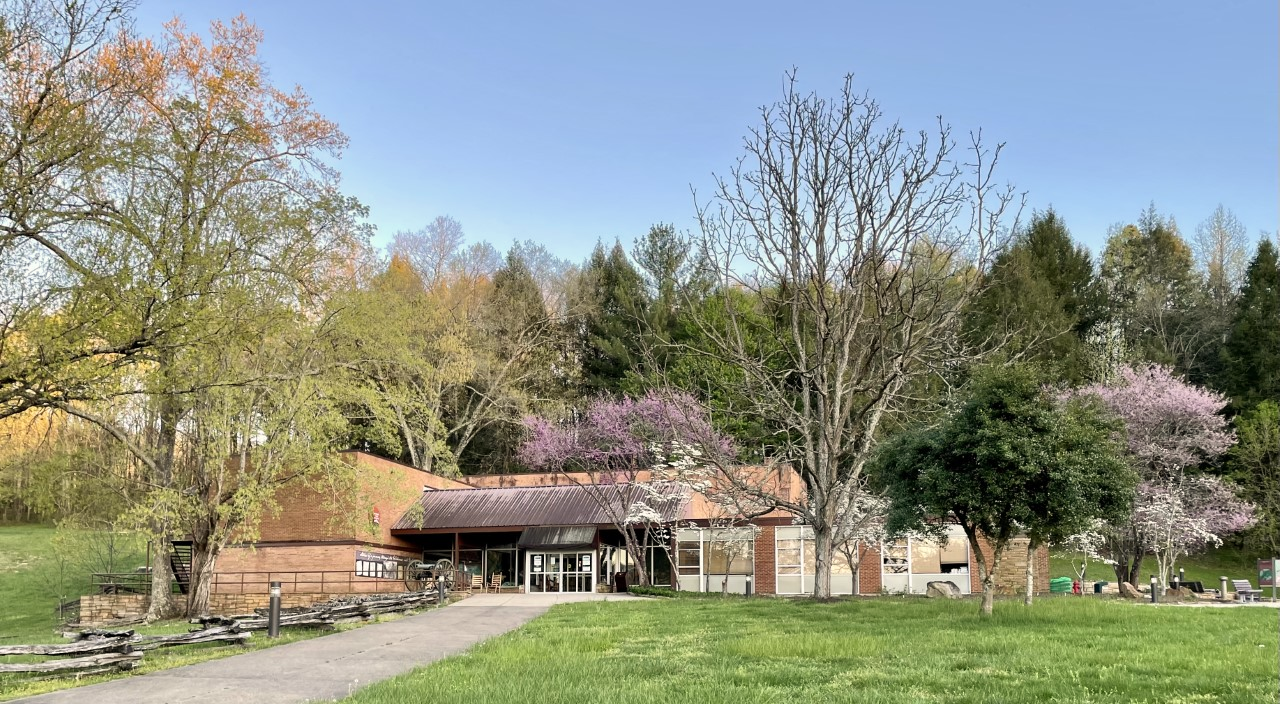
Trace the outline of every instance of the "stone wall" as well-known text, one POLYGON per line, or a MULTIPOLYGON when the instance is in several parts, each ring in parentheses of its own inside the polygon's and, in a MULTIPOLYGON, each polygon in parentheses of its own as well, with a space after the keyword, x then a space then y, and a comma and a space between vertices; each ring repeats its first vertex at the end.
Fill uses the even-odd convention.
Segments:
MULTIPOLYGON (((268 608, 270 598, 268 594, 210 594, 209 614, 218 615, 230 615, 250 613, 259 608, 268 608)), ((314 594, 301 593, 297 594, 282 594, 281 599, 282 608, 290 608, 307 606, 332 599, 336 595, 330 594, 314 594)))
MULTIPOLYGON (((1028 538, 1015 538, 1010 540, 995 575, 996 594, 1005 595, 1023 595, 1026 590, 1026 571, 1028 560, 1028 538)), ((1039 593, 1048 592, 1049 583, 1049 567, 1048 550, 1042 546, 1035 554, 1035 590, 1039 593)), ((976 591, 980 591, 982 586, 978 583, 976 591)), ((983 549, 988 548, 984 543, 983 549)), ((977 572, 976 565, 973 571, 977 572)))
POLYGON ((149 596, 140 594, 100 594, 81 597, 79 622, 84 625, 95 625, 117 620, 140 618, 145 615, 149 602, 149 596))

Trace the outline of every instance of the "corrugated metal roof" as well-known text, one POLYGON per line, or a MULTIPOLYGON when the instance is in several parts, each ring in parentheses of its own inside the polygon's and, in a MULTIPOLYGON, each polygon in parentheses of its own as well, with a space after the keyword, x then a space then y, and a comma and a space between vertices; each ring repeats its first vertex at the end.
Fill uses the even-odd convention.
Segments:
MULTIPOLYGON (((428 491, 392 527, 393 531, 544 526, 589 525, 612 525, 624 505, 641 501, 645 494, 635 487, 619 485, 526 487, 483 489, 467 489, 428 491)), ((647 502, 661 522, 672 522, 686 518, 689 493, 677 483, 652 485, 659 498, 647 502)))
POLYGON ((594 545, 598 528, 594 526, 537 526, 526 528, 523 532, 517 544, 519 548, 551 550, 560 549, 564 550, 590 548, 594 545))

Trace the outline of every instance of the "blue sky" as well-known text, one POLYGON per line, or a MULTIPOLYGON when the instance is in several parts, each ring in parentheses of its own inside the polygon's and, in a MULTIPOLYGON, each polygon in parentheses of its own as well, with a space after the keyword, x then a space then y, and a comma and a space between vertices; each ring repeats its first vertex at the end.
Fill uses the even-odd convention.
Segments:
POLYGON ((277 84, 300 84, 352 140, 340 165, 346 190, 369 206, 381 240, 446 213, 461 221, 470 240, 486 239, 503 249, 514 239, 534 239, 575 262, 585 257, 597 239, 630 241, 658 221, 694 227, 691 187, 708 194, 711 174, 726 172, 741 152, 742 136, 758 119, 758 108, 779 98, 785 70, 797 66, 803 89, 834 94, 846 72, 908 128, 927 127, 938 113, 960 133, 980 126, 989 140, 1007 141, 1001 176, 1028 194, 1029 207, 1056 207, 1078 240, 1098 252, 1111 223, 1134 220, 1149 202, 1175 217, 1187 237, 1219 202, 1234 210, 1253 236, 1277 230, 1280 150, 1280 16, 1273 0, 964 3, 938 0, 827 3, 407 2, 285 2, 142 0, 135 25, 142 34, 158 34, 162 22, 177 13, 196 29, 243 12, 266 33, 262 54, 277 84))

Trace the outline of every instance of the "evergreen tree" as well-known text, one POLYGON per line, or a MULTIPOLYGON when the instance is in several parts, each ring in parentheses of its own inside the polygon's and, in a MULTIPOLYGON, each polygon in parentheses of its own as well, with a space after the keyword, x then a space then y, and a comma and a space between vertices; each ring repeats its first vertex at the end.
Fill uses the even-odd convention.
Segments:
POLYGON ((1007 354, 1051 366, 1058 376, 1067 381, 1080 382, 1088 377, 1088 361, 1083 338, 1099 315, 1100 302, 1099 289, 1093 277, 1093 262, 1086 248, 1074 243, 1061 217, 1051 209, 1034 215, 1028 228, 1018 236, 1010 248, 997 257, 991 272, 991 284, 976 301, 969 316, 969 331, 976 345, 1008 339, 1007 354))
POLYGON ((1270 400, 1280 402, 1280 266, 1277 261, 1277 249, 1271 241, 1264 239, 1259 245, 1256 255, 1248 268, 1228 337, 1223 349, 1223 374, 1220 386, 1232 399, 1235 410, 1240 411, 1252 408, 1262 401, 1270 400))
POLYGON ((622 392, 627 374, 640 365, 642 344, 641 336, 648 315, 649 301, 641 275, 630 261, 620 243, 616 243, 608 253, 599 242, 583 270, 573 317, 582 376, 580 392, 584 397, 622 392))

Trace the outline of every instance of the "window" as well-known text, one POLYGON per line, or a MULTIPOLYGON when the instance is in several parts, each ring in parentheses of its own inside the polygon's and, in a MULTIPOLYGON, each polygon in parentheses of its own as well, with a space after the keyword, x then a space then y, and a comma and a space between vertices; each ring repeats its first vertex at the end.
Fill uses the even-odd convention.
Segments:
POLYGON ((711 574, 754 575, 754 529, 720 529, 703 531, 703 550, 707 557, 705 572, 711 574))
POLYGON ((702 558, 701 541, 701 530, 691 529, 677 531, 677 562, 678 574, 696 576, 701 573, 702 558))
POLYGON ((883 570, 885 574, 908 574, 909 555, 908 550, 909 540, 905 538, 900 538, 892 541, 886 541, 883 545, 882 551, 883 561, 883 570))

